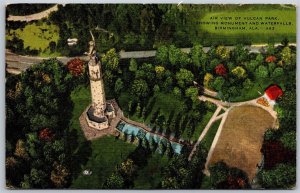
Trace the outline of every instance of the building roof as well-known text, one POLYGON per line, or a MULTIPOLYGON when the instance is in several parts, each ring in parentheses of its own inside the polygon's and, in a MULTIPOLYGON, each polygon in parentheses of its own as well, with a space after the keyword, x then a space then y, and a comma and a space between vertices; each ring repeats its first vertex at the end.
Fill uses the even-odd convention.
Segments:
POLYGON ((274 84, 274 85, 269 86, 265 91, 265 93, 271 101, 272 100, 276 100, 281 96, 283 95, 283 91, 282 90, 279 86, 274 84))

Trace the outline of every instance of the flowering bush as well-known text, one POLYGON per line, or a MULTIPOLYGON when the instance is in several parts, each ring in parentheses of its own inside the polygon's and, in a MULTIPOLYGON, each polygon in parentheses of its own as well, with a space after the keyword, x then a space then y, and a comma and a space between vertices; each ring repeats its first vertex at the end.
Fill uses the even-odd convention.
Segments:
POLYGON ((276 57, 274 56, 269 56, 264 60, 269 63, 274 62, 276 61, 276 57))
POLYGON ((220 64, 215 67, 215 72, 217 75, 224 76, 227 74, 227 70, 223 64, 220 64))
POLYGON ((84 63, 81 59, 77 58, 71 60, 67 63, 67 67, 70 72, 73 76, 79 76, 83 74, 84 70, 84 63))
POLYGON ((40 139, 45 141, 49 141, 53 139, 54 135, 50 129, 48 128, 44 128, 46 129, 42 129, 39 133, 39 137, 40 139))

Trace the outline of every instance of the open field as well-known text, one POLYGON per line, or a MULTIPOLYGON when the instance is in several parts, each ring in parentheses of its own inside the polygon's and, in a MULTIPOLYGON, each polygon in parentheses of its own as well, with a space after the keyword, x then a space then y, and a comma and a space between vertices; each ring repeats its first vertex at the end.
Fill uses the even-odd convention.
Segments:
MULTIPOLYGON (((26 25, 23 29, 11 30, 8 32, 6 32, 6 40, 9 40, 13 38, 14 34, 19 38, 23 40, 24 42, 24 48, 28 47, 31 49, 41 50, 43 53, 48 47, 50 42, 52 41, 56 43, 58 42, 59 36, 59 28, 55 25, 51 24, 49 25, 43 22, 37 22, 39 23, 34 23, 26 25)), ((49 55, 48 53, 47 56, 49 55)))
POLYGON ((274 118, 266 111, 258 107, 250 106, 244 106, 234 107, 229 113, 222 130, 218 141, 213 152, 210 160, 209 161, 209 165, 217 162, 222 160, 230 166, 232 167, 236 167, 243 170, 247 173, 250 180, 252 180, 255 175, 256 171, 256 164, 259 164, 262 158, 261 154, 260 149, 262 145, 264 132, 269 128, 272 128, 274 124, 274 118))

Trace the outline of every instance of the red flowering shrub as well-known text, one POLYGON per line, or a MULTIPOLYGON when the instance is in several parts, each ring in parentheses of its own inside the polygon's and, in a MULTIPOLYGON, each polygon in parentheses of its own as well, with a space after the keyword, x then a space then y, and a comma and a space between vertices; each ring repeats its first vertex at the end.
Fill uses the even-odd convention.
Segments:
POLYGON ((219 189, 244 189, 248 188, 248 183, 246 179, 244 179, 241 177, 236 176, 232 175, 228 175, 226 178, 226 180, 221 182, 218 184, 217 184, 216 188, 219 189))
POLYGON ((67 63, 67 67, 70 72, 73 76, 79 76, 83 74, 84 70, 84 61, 80 60, 82 59, 76 58, 71 60, 67 63))
POLYGON ((49 141, 53 139, 54 135, 50 129, 48 128, 44 128, 46 129, 42 129, 39 133, 39 137, 40 139, 45 141, 49 141))
POLYGON ((215 72, 217 75, 224 76, 227 74, 227 70, 223 64, 220 64, 215 67, 215 72))
POLYGON ((296 157, 294 152, 284 147, 282 143, 279 141, 275 140, 271 140, 269 141, 265 141, 261 150, 264 156, 264 168, 267 169, 272 169, 276 164, 281 163, 289 163, 295 161, 294 158, 296 157))
POLYGON ((274 56, 269 56, 264 60, 269 63, 274 62, 276 61, 276 57, 274 56))

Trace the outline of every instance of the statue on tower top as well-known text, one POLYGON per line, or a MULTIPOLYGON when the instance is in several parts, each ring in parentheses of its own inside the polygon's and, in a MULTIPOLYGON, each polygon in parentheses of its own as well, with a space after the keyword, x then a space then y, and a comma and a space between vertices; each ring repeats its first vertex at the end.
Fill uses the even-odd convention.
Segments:
POLYGON ((90 32, 92 39, 93 40, 89 41, 89 51, 84 53, 89 56, 90 61, 95 61, 90 63, 93 65, 96 65, 99 61, 99 56, 97 52, 96 51, 95 44, 96 46, 95 42, 95 39, 91 31, 90 32))
POLYGON ((89 50, 88 54, 90 57, 91 59, 94 55, 95 56, 96 53, 95 48, 95 40, 93 35, 91 31, 90 32, 92 39, 93 40, 89 42, 89 50))

